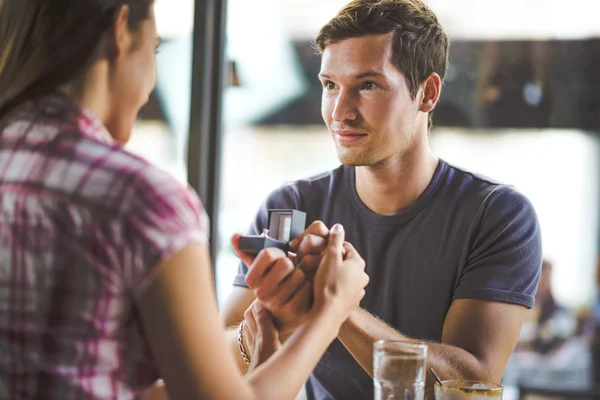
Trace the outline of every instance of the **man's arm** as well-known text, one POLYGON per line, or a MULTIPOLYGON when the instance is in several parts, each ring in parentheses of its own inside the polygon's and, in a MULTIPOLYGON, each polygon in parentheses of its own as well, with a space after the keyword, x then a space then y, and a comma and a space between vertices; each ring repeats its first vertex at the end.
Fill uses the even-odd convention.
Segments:
MULTIPOLYGON (((455 300, 452 304, 445 320, 442 338, 442 343, 429 343, 428 354, 428 365, 434 369, 441 379, 470 379, 491 382, 499 382, 502 376, 509 357, 517 343, 522 323, 526 313, 526 307, 505 303, 476 300, 455 300)), ((379 339, 398 340, 410 339, 362 309, 351 314, 340 330, 339 339, 369 375, 373 375, 373 343, 379 339)), ((433 385, 434 379, 431 375, 427 378, 428 386, 433 385)))
MULTIPOLYGON (((469 379, 495 382, 499 382, 509 357, 517 343, 526 311, 526 307, 505 303, 465 299, 458 299, 453 302, 445 319, 441 343, 429 343, 428 356, 428 363, 442 379, 469 379)), ((342 326, 338 338, 367 373, 372 376, 373 372, 373 343, 380 339, 395 340, 411 339, 362 309, 356 309, 342 326)), ((325 240, 322 234, 310 232, 299 237, 298 252, 299 266, 309 276, 316 271, 321 252, 324 247, 325 240)), ((430 388, 434 381, 433 376, 429 376, 427 381, 430 388)))

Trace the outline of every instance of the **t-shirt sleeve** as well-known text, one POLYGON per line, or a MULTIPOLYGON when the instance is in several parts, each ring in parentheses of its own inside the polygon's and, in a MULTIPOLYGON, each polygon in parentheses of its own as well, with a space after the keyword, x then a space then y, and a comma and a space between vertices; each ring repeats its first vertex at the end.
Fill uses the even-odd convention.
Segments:
POLYGON ((181 184, 165 172, 160 171, 154 174, 150 171, 146 173, 144 179, 138 179, 135 198, 126 216, 126 238, 128 245, 125 249, 124 264, 127 283, 137 295, 144 290, 154 277, 158 266, 169 257, 191 243, 200 243, 208 246, 209 234, 209 225, 208 218, 199 198, 194 190, 181 184))
MULTIPOLYGON (((299 202, 299 198, 293 185, 288 185, 280 188, 272 192, 266 200, 261 205, 250 227, 247 232, 247 235, 258 235, 267 227, 268 211, 270 209, 300 209, 299 202)), ((245 277, 248 271, 248 266, 244 263, 240 261, 238 265, 238 271, 234 279, 233 286, 248 287, 245 281, 245 277)))
POLYGON ((531 308, 534 304, 534 296, 536 292, 541 270, 542 256, 541 234, 538 219, 533 206, 527 198, 510 186, 499 186, 488 194, 482 205, 479 222, 476 226, 467 262, 454 295, 454 299, 474 299, 496 301, 516 304, 531 308))

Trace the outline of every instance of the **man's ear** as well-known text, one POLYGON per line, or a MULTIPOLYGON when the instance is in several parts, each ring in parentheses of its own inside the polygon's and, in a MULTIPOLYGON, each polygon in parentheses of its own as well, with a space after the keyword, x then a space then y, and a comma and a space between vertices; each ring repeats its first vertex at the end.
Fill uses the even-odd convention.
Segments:
POLYGON ((128 22, 130 10, 128 5, 121 5, 117 11, 113 20, 113 24, 107 36, 107 55, 111 60, 115 60, 126 54, 132 43, 133 38, 132 33, 129 28, 128 22))
POLYGON ((422 89, 420 99, 420 105, 419 110, 426 113, 431 112, 435 107, 439 99, 441 92, 441 88, 442 84, 440 76, 436 73, 431 73, 423 82, 421 86, 422 89))

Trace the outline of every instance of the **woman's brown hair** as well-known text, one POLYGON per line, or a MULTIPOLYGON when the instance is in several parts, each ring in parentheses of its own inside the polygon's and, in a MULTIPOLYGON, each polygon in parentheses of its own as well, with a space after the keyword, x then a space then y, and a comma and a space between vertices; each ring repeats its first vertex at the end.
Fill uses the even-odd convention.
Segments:
POLYGON ((0 0, 0 119, 4 116, 10 109, 25 101, 50 93, 65 84, 81 78, 96 59, 104 37, 109 32, 119 8, 126 4, 129 8, 129 25, 132 30, 136 30, 141 22, 149 17, 152 0, 0 0))

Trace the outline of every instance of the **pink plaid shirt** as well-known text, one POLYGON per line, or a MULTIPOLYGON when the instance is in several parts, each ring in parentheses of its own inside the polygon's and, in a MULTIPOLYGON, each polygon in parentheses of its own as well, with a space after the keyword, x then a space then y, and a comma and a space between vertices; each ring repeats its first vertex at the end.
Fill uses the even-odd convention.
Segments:
POLYGON ((19 107, 0 128, 0 399, 131 399, 159 377, 135 305, 136 297, 152 279, 158 264, 166 257, 191 242, 207 243, 207 219, 197 196, 166 173, 120 147, 94 116, 73 106, 61 95, 52 95, 19 107))

